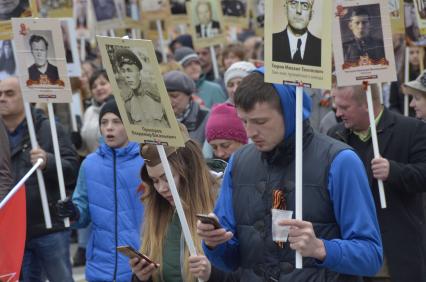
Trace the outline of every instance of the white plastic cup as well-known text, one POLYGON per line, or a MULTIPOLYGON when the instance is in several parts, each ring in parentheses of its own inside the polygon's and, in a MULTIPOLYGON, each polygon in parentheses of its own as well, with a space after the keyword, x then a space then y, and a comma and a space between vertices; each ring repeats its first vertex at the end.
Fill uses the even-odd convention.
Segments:
POLYGON ((271 209, 272 215, 272 237, 273 241, 280 242, 286 242, 288 237, 289 230, 289 226, 279 226, 278 222, 284 219, 291 219, 294 211, 275 209, 271 209))

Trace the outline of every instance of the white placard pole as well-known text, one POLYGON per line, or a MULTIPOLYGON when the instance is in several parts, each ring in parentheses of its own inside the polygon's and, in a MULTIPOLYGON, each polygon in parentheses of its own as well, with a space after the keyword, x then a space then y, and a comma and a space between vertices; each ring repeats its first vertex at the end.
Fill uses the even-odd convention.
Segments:
POLYGON ((165 151, 163 145, 156 145, 166 176, 173 199, 180 221, 186 244, 187 244, 190 255, 196 256, 196 250, 190 231, 188 224, 181 202, 171 170, 165 151))
POLYGON ((0 210, 2 209, 13 196, 13 195, 17 193, 17 192, 25 182, 43 162, 43 159, 39 158, 35 164, 33 166, 24 176, 13 188, 7 195, 0 203, 0 210))
POLYGON ((76 116, 74 112, 73 105, 72 103, 67 104, 69 105, 70 114, 72 129, 73 132, 77 132, 78 130, 77 121, 76 116))
MULTIPOLYGON (((39 168, 36 172, 38 182, 39 190, 44 218, 45 224, 47 229, 52 228, 52 224, 51 219, 49 208, 44 180, 42 172, 39 168)), ((28 102, 24 102, 24 106, 28 128, 30 139, 32 149, 39 147, 36 136, 35 129, 32 117, 30 105, 28 102)))
MULTIPOLYGON (((409 74, 410 62, 409 58, 410 54, 410 47, 407 46, 406 48, 405 59, 404 80, 405 83, 409 82, 409 74)), ((408 116, 409 114, 409 98, 407 94, 404 94, 404 116, 408 116)))
POLYGON ((215 80, 218 80, 220 78, 219 71, 218 63, 217 61, 216 54, 214 46, 210 46, 210 51, 212 62, 213 67, 214 75, 215 80))
MULTIPOLYGON (((371 87, 372 86, 368 85, 366 93, 367 97, 367 100, 369 116, 370 123, 371 137, 373 145, 374 158, 379 158, 380 156, 378 143, 376 127, 375 120, 373 103, 372 98, 371 87)), ((382 180, 378 180, 379 194, 380 198, 381 208, 384 209, 386 208, 386 201, 383 182, 382 180)))
MULTIPOLYGON (((296 202, 295 209, 295 218, 298 220, 303 220, 303 216, 302 212, 303 210, 302 203, 303 179, 302 175, 303 169, 303 84, 301 83, 296 86, 296 128, 295 139, 296 145, 295 152, 296 150, 295 159, 295 185, 296 189, 295 202, 296 202)), ((303 269, 303 259, 300 252, 296 252, 295 261, 296 269, 303 269)))
MULTIPOLYGON (((59 187, 60 195, 61 200, 65 200, 66 196, 64 180, 62 166, 59 146, 56 126, 54 113, 53 109, 53 105, 50 101, 48 104, 47 102, 49 119, 51 129, 53 145, 56 165, 57 170, 59 187)), ((70 226, 69 218, 64 218, 64 222, 66 228, 70 226)))
POLYGON ((159 37, 160 50, 162 55, 163 63, 167 63, 167 56, 166 51, 164 47, 164 43, 163 32, 161 22, 161 20, 157 19, 156 22, 157 30, 159 37))
POLYGON ((114 29, 110 29, 109 32, 110 37, 115 37, 115 33, 114 29))
POLYGON ((383 92, 383 88, 381 83, 376 84, 378 85, 379 94, 380 102, 381 105, 384 105, 383 92))

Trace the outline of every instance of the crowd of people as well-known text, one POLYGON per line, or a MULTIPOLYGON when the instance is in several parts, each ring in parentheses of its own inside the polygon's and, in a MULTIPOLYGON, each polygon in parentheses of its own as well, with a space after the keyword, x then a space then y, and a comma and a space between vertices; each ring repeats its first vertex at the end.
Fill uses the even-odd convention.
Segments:
MULTIPOLYGON (((374 157, 365 89, 361 86, 339 87, 334 84, 331 91, 308 89, 303 94, 303 220, 289 219, 280 221, 279 225, 289 227, 287 242, 273 241, 271 208, 295 211, 295 117, 296 91, 294 86, 264 83, 263 50, 263 38, 244 32, 240 41, 216 48, 217 59, 212 61, 211 48, 194 48, 190 34, 180 35, 169 44, 169 62, 161 64, 163 79, 184 140, 184 148, 164 147, 197 253, 190 254, 162 162, 154 145, 136 143, 129 140, 108 77, 99 57, 91 57, 82 64, 82 77, 72 79, 73 94, 79 98, 83 109, 78 130, 72 130, 70 119, 57 115, 58 139, 67 197, 61 201, 50 127, 43 105, 31 104, 31 113, 39 147, 32 148, 19 78, 12 75, 0 81, 0 201, 40 157, 43 161, 40 168, 44 177, 53 227, 46 229, 37 178, 35 174, 26 182, 27 212, 27 234, 20 281, 73 281, 72 266, 85 266, 85 279, 91 281, 254 281, 426 281, 426 72, 420 59, 421 47, 411 47, 409 54, 409 82, 400 80, 382 88, 372 86, 373 109, 377 129, 380 157, 374 157), (128 245, 151 259, 129 258, 116 249, 128 245), (387 209, 381 209, 377 180, 384 182, 387 209), (78 248, 76 254, 70 254, 71 230, 78 230, 78 248), (219 223, 220 227, 198 220, 196 214, 204 214, 219 223), (410 117, 403 116, 403 102, 406 95, 410 97, 410 117), (303 269, 295 269, 295 251, 303 255, 303 269), (219 62, 219 77, 214 72, 214 62, 219 62), (71 228, 64 227, 64 218, 70 218, 71 228)), ((123 81, 122 90, 140 98, 129 101, 129 107, 138 107, 142 98, 151 100, 146 91, 125 77, 126 67, 141 70, 140 61, 125 49, 115 52, 123 81)), ((136 123, 138 111, 130 118, 136 123)), ((296 5, 301 1, 289 1, 296 5)))

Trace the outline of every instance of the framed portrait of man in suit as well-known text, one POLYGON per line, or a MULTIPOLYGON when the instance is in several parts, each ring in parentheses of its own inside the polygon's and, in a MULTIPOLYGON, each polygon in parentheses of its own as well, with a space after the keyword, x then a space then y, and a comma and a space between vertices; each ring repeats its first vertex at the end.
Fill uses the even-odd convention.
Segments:
POLYGON ((220 2, 215 0, 193 0, 187 3, 187 9, 191 22, 191 27, 190 27, 193 38, 194 44, 197 48, 212 46, 226 43, 225 30, 220 2))
POLYGON ((143 143, 159 143, 174 146, 181 146, 183 142, 179 129, 161 73, 151 40, 116 38, 97 36, 98 45, 100 49, 103 64, 107 72, 113 89, 113 93, 123 120, 129 139, 136 142, 143 143))
POLYGON ((362 0, 354 1, 344 0, 334 7, 336 17, 334 18, 333 47, 336 70, 337 82, 339 86, 348 85, 358 85, 365 81, 372 83, 390 82, 396 80, 396 73, 390 19, 388 5, 385 1, 375 0, 362 0))
POLYGON ((21 88, 24 99, 29 102, 42 102, 65 103, 71 102, 71 89, 67 71, 67 65, 64 44, 63 33, 61 27, 60 19, 35 19, 13 18, 12 25, 14 34, 15 50, 17 61, 18 70, 21 88))
POLYGON ((265 2, 265 81, 277 83, 300 81, 315 88, 330 88, 331 82, 331 1, 307 0, 274 0, 265 2))

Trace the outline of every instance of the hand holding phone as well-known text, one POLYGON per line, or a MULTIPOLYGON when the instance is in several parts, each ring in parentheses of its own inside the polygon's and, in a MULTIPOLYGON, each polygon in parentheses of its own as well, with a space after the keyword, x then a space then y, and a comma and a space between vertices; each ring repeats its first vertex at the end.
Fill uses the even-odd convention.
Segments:
POLYGON ((204 214, 196 214, 196 216, 201 222, 205 224, 209 224, 213 225, 215 229, 219 229, 222 228, 222 227, 218 221, 215 217, 204 214))
POLYGON ((125 246, 121 246, 117 247, 117 251, 118 251, 123 254, 130 258, 130 259, 137 258, 140 260, 144 260, 149 264, 153 264, 157 269, 159 266, 159 264, 153 261, 147 256, 139 252, 132 247, 127 245, 125 246))

